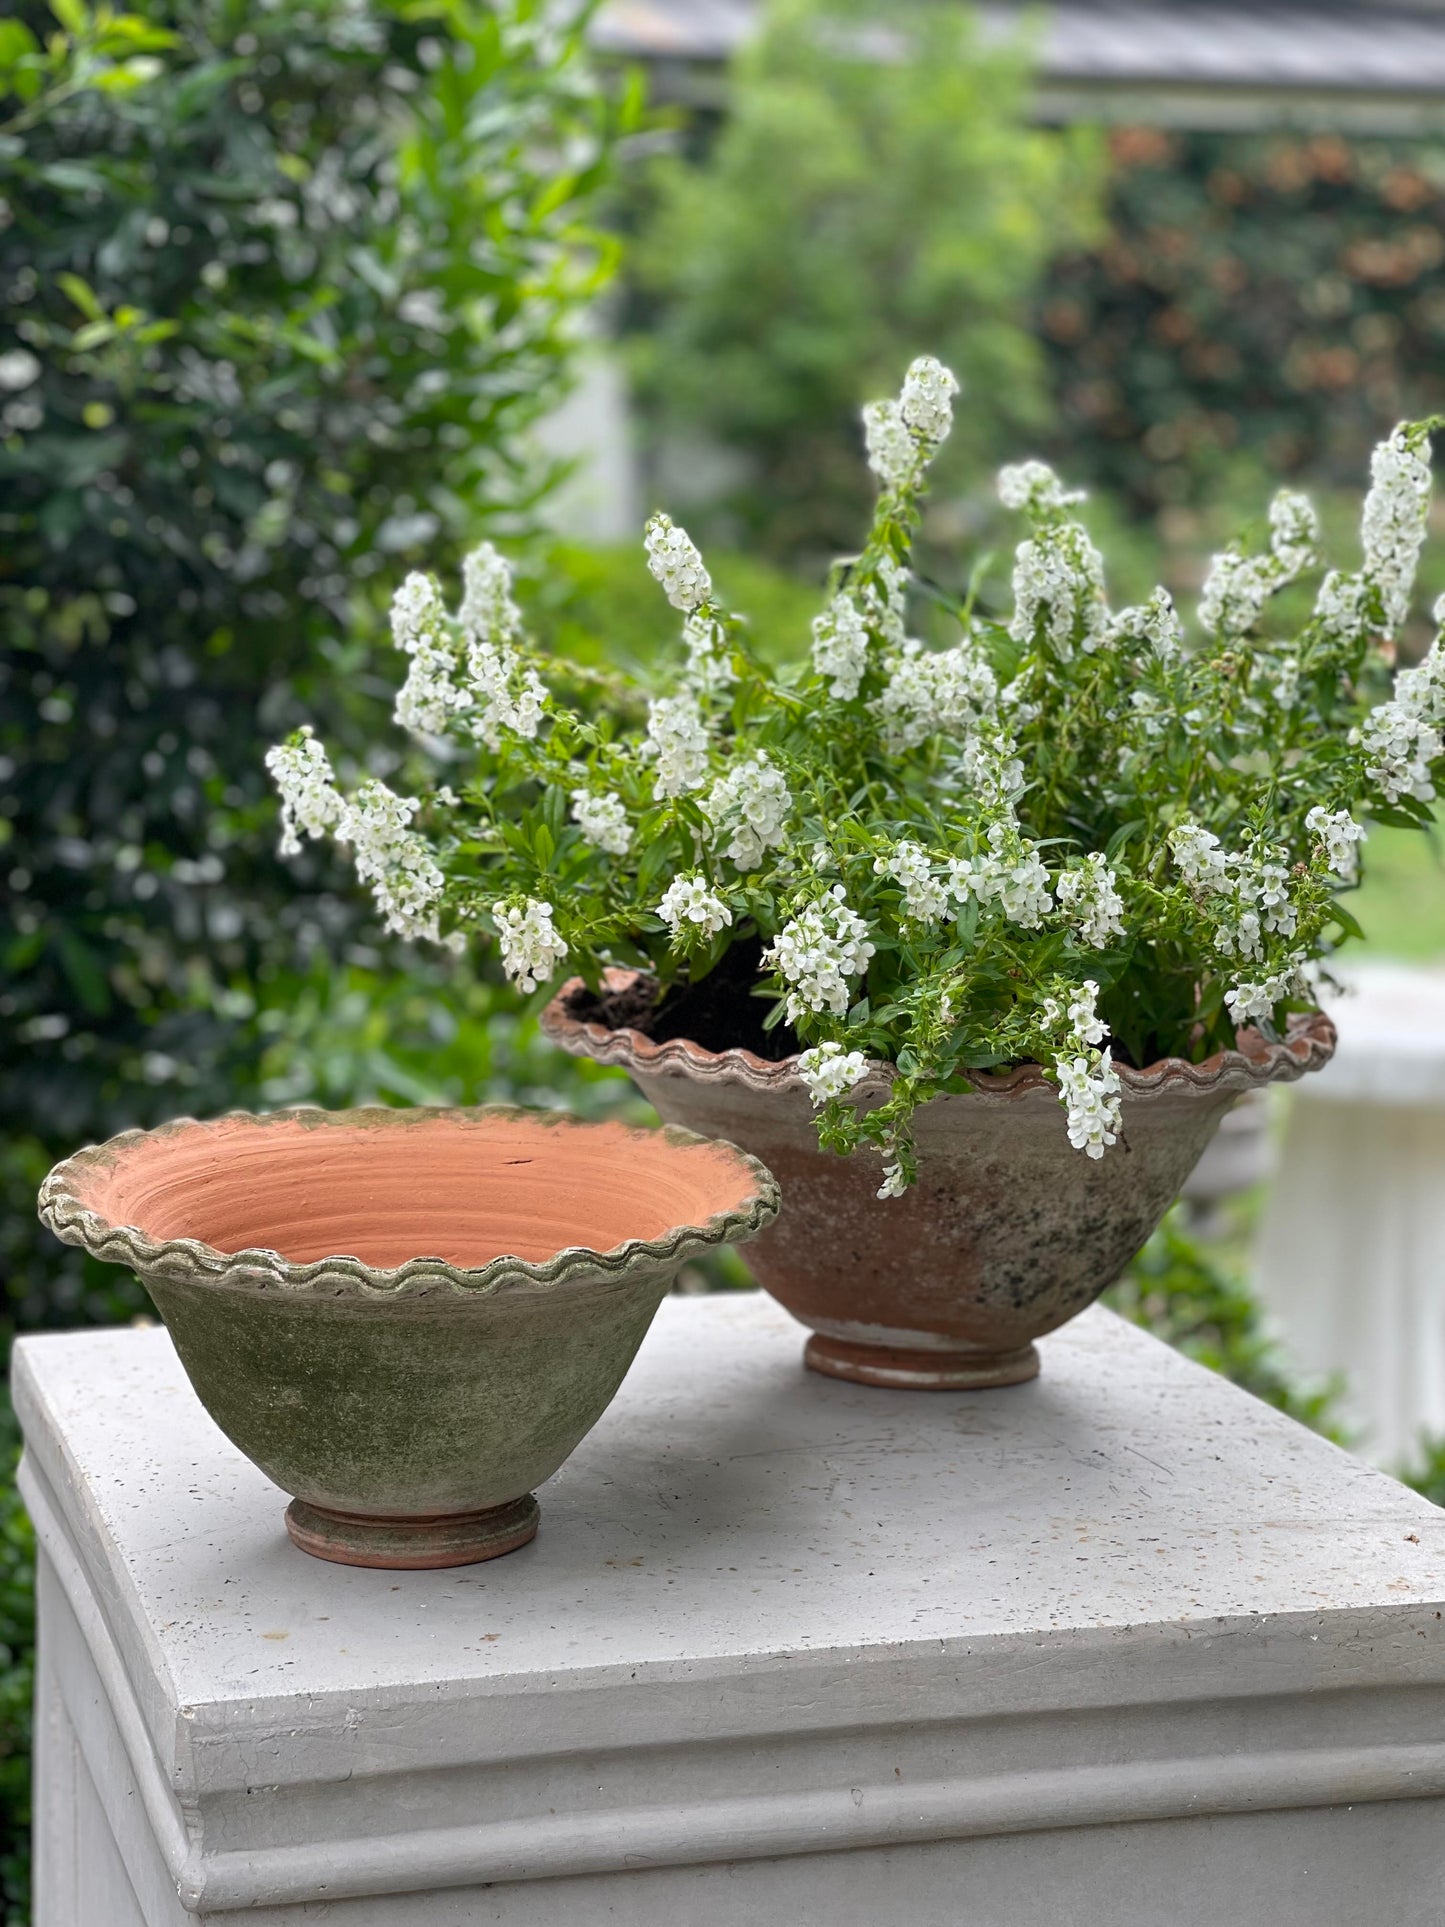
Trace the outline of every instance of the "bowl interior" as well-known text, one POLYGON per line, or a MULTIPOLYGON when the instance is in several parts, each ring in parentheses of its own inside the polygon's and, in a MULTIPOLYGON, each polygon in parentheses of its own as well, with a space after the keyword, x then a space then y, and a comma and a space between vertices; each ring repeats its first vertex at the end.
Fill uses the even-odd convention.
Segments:
POLYGON ((414 1111, 367 1113, 337 1120, 304 1113, 264 1120, 236 1117, 176 1127, 136 1140, 105 1166, 89 1166, 73 1187, 82 1203, 112 1225, 134 1227, 155 1240, 193 1238, 225 1254, 264 1247, 299 1265, 342 1254, 383 1270, 419 1257, 435 1257, 459 1268, 479 1268, 504 1255, 543 1264, 565 1247, 610 1249, 630 1239, 651 1241, 747 1203, 757 1190, 755 1177, 729 1145, 676 1143, 657 1132, 550 1116, 414 1111))

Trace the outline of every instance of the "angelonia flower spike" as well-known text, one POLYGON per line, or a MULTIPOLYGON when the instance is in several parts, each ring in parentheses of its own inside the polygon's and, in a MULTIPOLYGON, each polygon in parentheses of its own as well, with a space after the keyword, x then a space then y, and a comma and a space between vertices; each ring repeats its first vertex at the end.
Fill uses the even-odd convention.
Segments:
POLYGON ((456 949, 490 939, 510 982, 527 995, 573 971, 596 985, 608 963, 646 967, 661 985, 707 976, 735 946, 757 980, 738 1021, 786 1026, 825 1146, 880 1156, 880 1197, 900 1196, 918 1175, 910 1120, 920 1104, 986 1070, 1037 1061, 1057 1085, 1067 1139, 1089 1160, 1118 1154, 1126 1140, 1119 1066, 1227 1049, 1243 1025, 1272 1035, 1311 999, 1310 971, 1355 931, 1348 905, 1369 820, 1426 825, 1445 758, 1445 643, 1438 632, 1418 663, 1392 678, 1393 645, 1411 620, 1415 572, 1429 517, 1431 423, 1402 423, 1375 453, 1354 566, 1329 566, 1309 500, 1282 490, 1252 533, 1216 558, 1192 613, 1159 588, 1138 607, 1111 607, 1102 556, 1079 513, 1085 498, 1037 459, 1005 467, 996 484, 1003 511, 1021 520, 1010 566, 925 638, 913 633, 910 561, 931 465, 949 435, 959 383, 926 355, 911 364, 898 394, 863 408, 859 451, 877 481, 877 510, 860 553, 836 566, 785 670, 765 664, 686 531, 661 512, 646 524, 642 560, 679 619, 677 653, 645 688, 542 660, 529 642, 506 560, 488 543, 466 557, 455 610, 434 575, 409 574, 392 604, 392 636, 406 663, 394 720, 438 771, 436 783, 409 797, 368 776, 343 785, 322 745, 304 728, 266 758, 280 793, 283 854, 326 836, 348 847, 389 931, 456 949))

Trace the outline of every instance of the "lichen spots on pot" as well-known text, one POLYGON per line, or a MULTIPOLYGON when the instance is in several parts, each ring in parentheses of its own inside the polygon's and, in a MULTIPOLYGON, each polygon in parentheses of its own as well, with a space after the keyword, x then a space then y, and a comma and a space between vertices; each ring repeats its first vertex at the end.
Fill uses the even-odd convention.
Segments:
POLYGON ((152 1240, 194 1239, 222 1254, 270 1249, 298 1266, 340 1254, 388 1270, 425 1255, 461 1269, 478 1269, 505 1255, 540 1264, 569 1248, 609 1251, 630 1240, 653 1241, 741 1206, 753 1181, 735 1156, 712 1144, 679 1147, 664 1135, 609 1122, 577 1128, 573 1120, 544 1114, 437 1112, 362 1113, 318 1127, 315 1114, 295 1113, 271 1119, 234 1117, 157 1132, 89 1169, 77 1185, 82 1203, 111 1224, 133 1226, 152 1240))

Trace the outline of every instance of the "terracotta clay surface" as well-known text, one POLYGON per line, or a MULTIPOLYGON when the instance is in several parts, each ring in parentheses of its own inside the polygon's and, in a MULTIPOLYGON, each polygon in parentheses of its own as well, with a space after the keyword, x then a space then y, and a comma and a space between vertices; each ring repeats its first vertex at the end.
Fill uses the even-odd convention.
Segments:
POLYGON ((214 1421, 257 1466, 300 1502, 287 1518, 294 1542, 339 1563, 412 1567, 481 1561, 524 1544, 537 1529, 531 1489, 552 1475, 611 1401, 679 1265, 694 1253, 748 1238, 776 1215, 777 1187, 760 1164, 731 1147, 676 1130, 652 1131, 498 1107, 473 1111, 301 1111, 176 1124, 115 1139, 57 1166, 41 1192, 41 1216, 63 1239, 137 1270, 163 1315, 193 1385, 214 1421))
MULTIPOLYGON (((769 1063, 744 1050, 709 1052, 683 1039, 656 1044, 641 1033, 572 1017, 569 985, 544 1013, 544 1029, 566 1050, 625 1067, 664 1119, 738 1144, 765 1161, 782 1185, 783 1213, 748 1254, 757 1280, 813 1332, 806 1361, 819 1371, 865 1383, 921 1389, 964 1389, 1018 1383, 1038 1372, 1032 1341, 1076 1315, 1113 1281, 1157 1225, 1230 1106, 1243 1090, 1297 1078, 1329 1060, 1335 1032, 1321 1013, 1297 1022, 1280 1045, 1243 1032, 1238 1048, 1197 1065, 1170 1058, 1140 1070, 1122 1066, 1124 1138, 1098 1162, 1071 1148, 1056 1091, 1036 1065, 974 1078, 974 1090, 932 1099, 915 1116, 920 1182, 901 1198, 878 1201, 879 1164, 874 1156, 836 1157, 817 1148, 813 1108, 792 1059, 769 1063)), ((856 1094, 866 1106, 884 1099, 892 1071, 875 1064, 856 1094)))
POLYGON ((136 1138, 122 1155, 77 1169, 71 1188, 77 1202, 113 1224, 133 1226, 153 1241, 193 1238, 227 1255, 262 1246, 301 1266, 340 1253, 375 1269, 392 1269, 420 1256, 434 1256, 457 1268, 480 1269, 502 1255, 543 1264, 567 1247, 608 1250, 630 1239, 653 1240, 737 1206, 751 1190, 752 1178, 733 1156, 706 1146, 684 1157, 665 1138, 608 1121, 583 1127, 560 1115, 504 1111, 356 1113, 354 1123, 309 1111, 262 1119, 238 1115, 136 1138), (383 1121, 395 1115, 408 1120, 402 1128, 383 1121))

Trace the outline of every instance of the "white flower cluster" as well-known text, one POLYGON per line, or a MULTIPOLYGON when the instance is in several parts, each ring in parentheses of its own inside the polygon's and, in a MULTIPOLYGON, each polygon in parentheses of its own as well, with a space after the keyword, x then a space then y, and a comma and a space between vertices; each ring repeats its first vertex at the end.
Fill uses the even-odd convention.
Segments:
POLYGON ((1113 647, 1125 641, 1146 645, 1159 663, 1167 667, 1178 661, 1183 645, 1183 626, 1168 591, 1158 586, 1145 604, 1123 610, 1109 620, 1104 637, 1105 646, 1113 647))
POLYGON ((1362 515, 1363 576, 1378 591, 1386 634, 1392 634, 1406 620, 1420 551, 1426 535, 1431 491, 1430 443, 1427 435, 1410 437, 1402 424, 1372 452, 1371 483, 1362 515))
POLYGON ((1294 655, 1286 655, 1279 659, 1275 668, 1272 692, 1275 701, 1284 710, 1292 710, 1298 699, 1301 668, 1300 659, 1294 655))
POLYGON ((867 1059, 861 1051, 845 1052, 841 1044, 829 1041, 803 1052, 798 1059, 797 1069, 809 1093, 814 1108, 843 1095, 858 1084, 867 1073, 867 1059))
POLYGON ((458 659, 439 585, 432 577, 414 571, 407 576, 393 598, 390 615, 394 644, 411 658, 407 676, 395 700, 393 716, 397 725, 417 732, 436 735, 444 734, 457 711, 467 706, 468 697, 456 682, 458 659))
POLYGON ((1215 945, 1222 954, 1252 960, 1264 958, 1264 935, 1292 936, 1297 928, 1297 912, 1289 894, 1287 851, 1262 844, 1249 852, 1227 853, 1215 835, 1187 821, 1173 827, 1168 840, 1182 874, 1194 890, 1211 898, 1216 916, 1215 945))
MULTIPOLYGON (((1436 797, 1432 767, 1445 750, 1445 649, 1439 636, 1421 663, 1398 674, 1392 698, 1371 710, 1355 739, 1363 746, 1366 777, 1378 787, 1387 802, 1394 805, 1404 794, 1426 802, 1436 797)), ((1436 622, 1445 621, 1445 598, 1441 598, 1435 609, 1436 622)))
POLYGON ((988 828, 988 850, 969 859, 953 859, 950 864, 950 891, 961 906, 973 897, 982 905, 999 902, 1007 919, 1023 928, 1038 928, 1052 905, 1048 873, 1040 860, 1035 845, 1020 836, 1015 826, 997 821, 988 828))
POLYGON ((863 600, 867 618, 886 648, 900 649, 905 641, 909 571, 890 554, 880 555, 874 571, 875 580, 863 584, 863 600))
POLYGON ((1063 1049, 1052 1065, 1065 1109, 1068 1136, 1073 1147, 1095 1160, 1101 1159, 1105 1149, 1115 1143, 1122 1128, 1121 1085, 1109 1049, 1099 1051, 1109 1032, 1095 1009, 1100 987, 1092 979, 1077 987, 1064 1013, 1056 999, 1045 1000, 1042 1015, 1049 1028, 1064 1027, 1063 1049))
POLYGON ((657 768, 653 794, 656 800, 670 799, 701 787, 707 776, 708 738, 696 697, 689 691, 649 702, 647 741, 642 754, 656 759, 657 768))
POLYGON ((836 700, 851 701, 857 696, 867 665, 869 638, 866 620, 850 595, 839 592, 812 622, 813 647, 812 658, 815 671, 830 682, 830 692, 836 700))
POLYGON ((282 832, 278 852, 284 856, 299 854, 303 847, 298 831, 314 839, 336 828, 344 816, 346 804, 334 785, 334 775, 325 749, 306 724, 291 742, 273 747, 266 753, 265 764, 280 792, 282 832))
POLYGON ((1095 948, 1106 949, 1111 938, 1125 935, 1122 913, 1124 905, 1116 887, 1116 875, 1099 852, 1085 856, 1081 867, 1064 871, 1056 878, 1055 893, 1059 904, 1074 925, 1082 941, 1095 948))
POLYGON ((583 787, 571 791, 572 817, 587 843, 612 855, 625 855, 631 845, 632 833, 625 806, 619 796, 611 791, 598 795, 583 787))
POLYGON ((534 670, 526 666, 514 644, 521 631, 521 614, 512 598, 509 566, 492 545, 486 542, 464 559, 464 597, 457 619, 461 638, 454 631, 435 579, 417 572, 408 575, 392 601, 391 622, 394 642, 411 659, 407 677, 395 701, 394 718, 399 725, 424 734, 444 734, 454 717, 469 711, 469 731, 493 750, 500 748, 504 731, 534 740, 545 712, 547 692, 534 670), (465 669, 460 650, 465 645, 465 669))
POLYGON ((687 651, 686 683, 706 695, 716 694, 736 681, 736 674, 725 650, 725 639, 721 626, 711 617, 695 612, 686 618, 683 628, 683 641, 687 651))
POLYGON ((840 884, 785 925, 761 959, 765 967, 777 971, 792 988, 785 1003, 788 1022, 795 1023, 804 1015, 828 1010, 839 1016, 847 1013, 851 996, 850 983, 863 975, 875 951, 865 921, 848 907, 844 887, 840 884))
POLYGON ((949 911, 950 887, 934 874, 934 862, 928 851, 916 842, 906 840, 898 842, 889 853, 876 859, 873 867, 875 875, 890 876, 902 887, 904 914, 910 919, 923 924, 934 924, 942 921, 949 911))
POLYGON ((568 954, 568 947, 555 928, 553 907, 545 901, 528 897, 520 903, 501 901, 493 902, 491 913, 497 928, 504 972, 523 993, 530 993, 553 976, 568 954))
MULTIPOLYGON (((409 827, 421 804, 416 799, 397 796, 377 778, 364 780, 346 806, 336 832, 339 839, 351 846, 358 879, 372 886, 373 899, 382 913, 387 930, 402 937, 440 942, 436 907, 446 881, 425 838, 409 827)), ((460 949, 463 940, 458 934, 446 940, 449 948, 460 949)))
POLYGON ((1203 628, 1223 638, 1242 637, 1254 626, 1269 598, 1294 579, 1315 560, 1319 533, 1318 518, 1308 497, 1291 491, 1279 491, 1270 505, 1271 547, 1263 556, 1248 556, 1234 549, 1215 557, 1201 595, 1199 615, 1203 628))
POLYGON ((511 592, 512 585, 509 565, 491 543, 484 542, 465 557, 463 564, 463 598, 457 617, 468 640, 488 641, 499 647, 514 642, 521 634, 523 618, 511 592))
POLYGON ((1276 1005, 1287 997, 1299 994, 1304 986, 1301 978, 1302 952, 1291 958, 1285 969, 1258 982, 1240 982, 1225 993, 1225 1001, 1237 1026, 1242 1026, 1271 1019, 1276 1005))
POLYGON ((936 734, 969 742, 982 725, 996 721, 999 696, 996 675, 976 643, 967 638, 947 651, 928 652, 917 641, 905 641, 901 653, 889 661, 887 682, 876 707, 882 721, 885 747, 894 754, 918 746, 936 734))
POLYGON ((952 428, 952 400, 960 388, 953 374, 934 358, 924 356, 910 364, 899 399, 867 403, 862 411, 869 466, 891 493, 914 487, 952 428))
POLYGON ((1066 1113, 1066 1126, 1070 1144, 1094 1160, 1102 1159, 1105 1149, 1115 1144, 1122 1126, 1121 1083, 1112 1063, 1111 1052, 1106 1049, 1094 1061, 1083 1054, 1056 1059, 1054 1067, 1066 1113))
POLYGON ((644 544, 651 573, 663 588, 670 603, 685 614, 690 614, 712 599, 712 583, 699 551, 688 535, 665 514, 653 514, 646 527, 644 544))
POLYGON ((1081 526, 1073 522, 1046 523, 1016 549, 1012 583, 1015 607, 1010 623, 1010 638, 1024 646, 1032 645, 1041 622, 1044 636, 1060 661, 1067 662, 1072 658, 1076 644, 1089 654, 1103 645, 1108 630, 1101 555, 1081 526))
POLYGON ((1067 490, 1055 472, 1046 462, 1029 460, 1018 464, 1007 465, 999 471, 996 484, 998 499, 1006 509, 1042 515, 1054 514, 1088 499, 1085 490, 1067 490))
POLYGON ((738 764, 714 782, 703 808, 715 831, 731 833, 725 853, 743 872, 757 869, 768 849, 786 846, 785 824, 793 799, 783 774, 770 763, 766 750, 738 764))
POLYGON ((724 900, 709 887, 705 878, 695 873, 675 877, 657 906, 657 913, 667 925, 675 941, 685 925, 690 925, 708 940, 733 922, 732 912, 724 900))
POLYGON ((887 1200, 904 1196, 909 1187, 907 1178, 901 1161, 895 1161, 885 1165, 882 1180, 875 1194, 878 1200, 887 1200))
POLYGON ((1321 806, 1316 806, 1305 816, 1306 828, 1323 843, 1329 869, 1336 879, 1345 884, 1354 884, 1358 879, 1359 856, 1357 847, 1365 840, 1366 832, 1347 809, 1329 813, 1321 806))
POLYGON ((1326 635, 1338 641, 1347 643, 1362 637, 1370 626, 1370 586, 1363 575, 1331 570, 1326 574, 1317 596, 1314 613, 1326 635))
POLYGON ((470 698, 476 712, 468 723, 473 735, 494 751, 501 748, 504 732, 511 732, 526 740, 534 740, 545 712, 547 692, 535 671, 524 665, 514 648, 479 636, 469 641, 467 659, 470 698))

